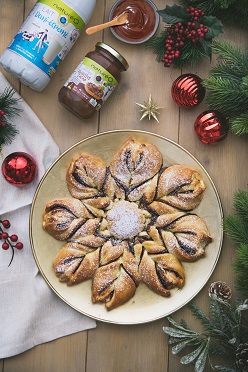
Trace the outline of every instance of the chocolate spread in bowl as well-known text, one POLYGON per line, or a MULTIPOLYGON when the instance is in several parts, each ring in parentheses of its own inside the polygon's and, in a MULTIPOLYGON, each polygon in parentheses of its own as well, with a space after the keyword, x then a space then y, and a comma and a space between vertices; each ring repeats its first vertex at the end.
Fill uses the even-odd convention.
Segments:
POLYGON ((128 11, 128 18, 125 24, 120 26, 115 26, 114 31, 119 37, 127 41, 132 42, 138 42, 142 41, 150 36, 154 31, 156 27, 156 15, 155 10, 150 3, 145 0, 124 0, 116 6, 113 12, 112 18, 114 18, 123 12, 128 11))

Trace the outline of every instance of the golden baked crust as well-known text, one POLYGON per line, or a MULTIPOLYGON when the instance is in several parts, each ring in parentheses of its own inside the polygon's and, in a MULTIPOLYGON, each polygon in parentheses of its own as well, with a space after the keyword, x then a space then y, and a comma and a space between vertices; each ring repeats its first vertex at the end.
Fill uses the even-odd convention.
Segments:
POLYGON ((182 261, 195 261, 204 256, 205 254, 205 247, 212 241, 210 234, 204 221, 198 215, 177 213, 176 214, 167 216, 160 216, 157 218, 156 225, 160 230, 160 234, 162 237, 164 245, 170 253, 174 254, 176 257, 182 261))
POLYGON ((184 210, 192 210, 198 206, 202 198, 203 192, 206 188, 205 184, 199 172, 186 165, 181 165, 177 164, 169 167, 165 169, 162 173, 159 178, 156 199, 165 203, 173 207, 184 210))
POLYGON ((186 165, 173 165, 162 169, 163 161, 161 153, 154 145, 130 137, 114 155, 108 168, 102 159, 94 155, 82 153, 71 161, 66 176, 68 188, 72 198, 58 199, 47 204, 43 216, 43 228, 56 239, 66 242, 56 256, 53 263, 54 270, 60 281, 73 285, 88 279, 92 279, 92 303, 104 302, 107 310, 112 310, 130 300, 135 294, 137 288, 141 282, 158 295, 168 297, 174 288, 182 288, 185 281, 185 273, 181 261, 193 262, 204 256, 206 247, 212 240, 204 220, 195 214, 188 212, 199 206, 206 186, 199 172, 186 165))
POLYGON ((59 278, 61 282, 66 282, 69 286, 83 281, 92 278, 95 272, 99 265, 99 249, 91 249, 83 246, 77 243, 69 242, 64 245, 60 250, 56 256, 53 262, 54 269, 56 274, 59 278))
POLYGON ((159 171, 162 165, 162 155, 155 146, 145 141, 141 142, 135 139, 131 139, 126 141, 120 149, 115 155, 112 160, 110 164, 110 171, 115 180, 126 190, 129 190, 137 187, 152 179, 159 171))

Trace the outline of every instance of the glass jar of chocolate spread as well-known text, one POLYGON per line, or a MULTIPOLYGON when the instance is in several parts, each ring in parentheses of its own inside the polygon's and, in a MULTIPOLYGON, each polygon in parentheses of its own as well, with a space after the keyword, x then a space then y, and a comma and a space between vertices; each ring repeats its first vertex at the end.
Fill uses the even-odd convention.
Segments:
POLYGON ((59 102, 72 112, 82 119, 90 118, 95 112, 99 110, 111 94, 121 80, 121 72, 126 71, 129 66, 125 58, 110 46, 102 42, 98 42, 95 47, 95 51, 88 52, 84 58, 80 63, 61 89, 58 94, 59 102))

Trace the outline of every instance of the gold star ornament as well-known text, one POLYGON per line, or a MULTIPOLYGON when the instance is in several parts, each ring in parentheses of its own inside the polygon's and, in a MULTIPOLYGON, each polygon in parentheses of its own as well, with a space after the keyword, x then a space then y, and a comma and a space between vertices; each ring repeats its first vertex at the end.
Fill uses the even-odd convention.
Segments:
POLYGON ((137 103, 136 104, 141 107, 141 110, 139 110, 143 113, 140 120, 141 120, 146 117, 150 120, 152 118, 154 118, 159 124, 159 121, 157 117, 157 114, 159 114, 159 109, 163 109, 165 107, 161 107, 156 104, 153 100, 150 93, 148 101, 144 101, 143 104, 137 103))

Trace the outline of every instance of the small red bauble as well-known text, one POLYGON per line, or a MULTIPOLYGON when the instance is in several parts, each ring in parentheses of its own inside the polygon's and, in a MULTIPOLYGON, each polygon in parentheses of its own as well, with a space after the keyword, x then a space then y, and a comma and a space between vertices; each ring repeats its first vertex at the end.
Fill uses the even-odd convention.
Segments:
POLYGON ((7 182, 11 184, 19 187, 24 186, 30 183, 35 178, 37 168, 34 159, 28 154, 24 152, 14 152, 6 157, 3 162, 2 167, 2 172, 7 182))
POLYGON ((202 79, 194 74, 183 74, 176 79, 173 84, 171 90, 172 97, 175 102, 180 106, 184 108, 192 108, 200 104, 203 100, 206 92, 204 87, 202 85, 202 79))
POLYGON ((216 111, 208 110, 199 115, 196 120, 194 124, 195 133, 203 144, 216 144, 224 140, 228 133, 229 129, 229 125, 227 120, 220 112, 216 111))

